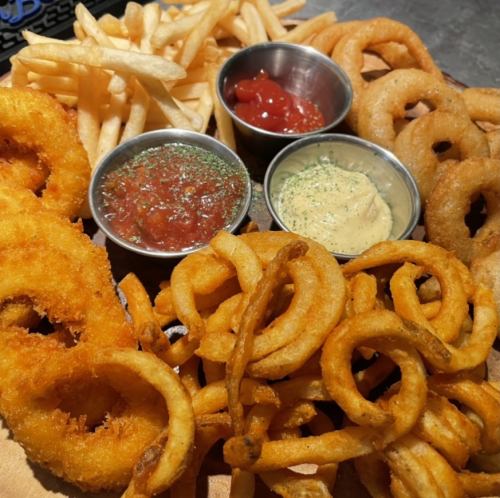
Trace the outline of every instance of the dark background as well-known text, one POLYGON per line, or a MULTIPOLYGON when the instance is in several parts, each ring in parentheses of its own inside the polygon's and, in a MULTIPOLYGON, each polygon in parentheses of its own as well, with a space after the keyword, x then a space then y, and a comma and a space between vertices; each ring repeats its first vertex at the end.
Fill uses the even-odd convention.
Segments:
POLYGON ((302 13, 309 17, 330 9, 336 12, 338 20, 364 19, 377 16, 391 17, 407 24, 421 37, 441 69, 451 75, 457 80, 469 86, 491 86, 500 87, 500 0, 310 0, 302 13))
MULTIPOLYGON (((329 9, 335 11, 339 20, 364 19, 376 16, 385 16, 394 18, 407 24, 419 34, 441 68, 457 80, 469 86, 493 86, 500 87, 500 0, 309 0, 307 5, 297 16, 302 18, 314 16, 329 9)), ((78 0, 53 0, 47 6, 52 12, 50 21, 40 18, 30 20, 31 28, 46 35, 58 37, 70 36, 72 21, 71 14, 78 0)), ((9 70, 8 57, 20 47, 13 47, 16 36, 21 27, 10 27, 0 21, 0 74, 9 70)), ((120 0, 82 0, 97 17, 107 10, 119 16, 123 12, 126 1, 120 0)), ((0 0, 0 8, 5 9, 5 5, 15 0, 0 0)), ((135 0, 144 4, 146 0, 135 0)))

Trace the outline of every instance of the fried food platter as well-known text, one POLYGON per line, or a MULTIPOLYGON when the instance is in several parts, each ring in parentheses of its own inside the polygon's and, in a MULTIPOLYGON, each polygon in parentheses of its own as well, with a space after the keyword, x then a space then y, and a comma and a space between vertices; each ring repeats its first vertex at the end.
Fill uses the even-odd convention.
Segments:
MULTIPOLYGON (((50 379, 59 386, 59 377, 66 367, 62 364, 59 366, 60 342, 76 346, 61 354, 75 362, 71 364, 78 375, 87 375, 90 369, 94 376, 105 378, 116 389, 124 389, 122 396, 130 396, 125 385, 131 373, 125 375, 125 381, 116 378, 119 368, 126 364, 133 372, 140 373, 142 387, 137 388, 142 393, 144 406, 152 410, 158 403, 158 393, 152 394, 149 387, 142 384, 149 382, 156 387, 154 375, 147 372, 151 370, 151 364, 165 376, 165 392, 168 384, 173 391, 187 389, 201 412, 197 413, 195 407, 197 430, 219 424, 226 441, 224 446, 224 460, 233 466, 233 483, 241 483, 244 490, 234 496, 250 496, 255 472, 262 477, 255 480, 255 496, 279 496, 269 491, 268 485, 282 496, 297 496, 299 492, 309 497, 310 489, 321 489, 323 494, 317 496, 330 496, 331 491, 335 496, 370 496, 359 480, 362 479, 365 487, 376 486, 376 473, 372 470, 384 462, 391 470, 391 490, 408 493, 406 486, 412 487, 411 481, 416 475, 397 466, 400 458, 408 458, 407 462, 413 461, 405 451, 424 451, 428 462, 432 462, 445 473, 443 477, 450 486, 456 486, 456 494, 450 496, 465 496, 465 488, 470 495, 483 496, 484 490, 500 489, 500 485, 492 476, 488 483, 480 481, 485 474, 475 474, 464 467, 468 456, 479 448, 487 448, 489 453, 497 453, 500 442, 490 432, 495 430, 496 418, 489 419, 484 413, 481 421, 477 422, 477 412, 482 413, 477 405, 472 411, 467 397, 451 391, 453 382, 479 385, 477 395, 493 398, 489 406, 500 405, 500 393, 498 393, 495 381, 500 381, 499 353, 495 344, 488 351, 487 382, 482 380, 486 376, 482 361, 475 359, 484 354, 485 346, 477 338, 470 341, 474 344, 468 345, 465 338, 465 345, 454 341, 459 333, 484 339, 485 344, 492 344, 497 326, 493 296, 480 284, 472 284, 468 268, 451 254, 440 248, 430 249, 431 244, 409 242, 400 244, 383 243, 369 251, 363 257, 346 264, 343 269, 349 298, 346 302, 342 283, 342 272, 324 248, 293 234, 275 234, 266 233, 272 227, 272 220, 263 202, 261 186, 262 174, 268 161, 249 152, 220 115, 216 102, 211 103, 215 107, 215 134, 221 141, 235 145, 254 173, 254 198, 248 219, 253 222, 253 229, 238 238, 222 232, 211 241, 211 248, 200 256, 190 256, 181 262, 158 260, 137 256, 110 242, 90 219, 83 222, 84 231, 93 241, 94 246, 105 246, 114 282, 120 284, 121 306, 127 305, 132 321, 133 334, 137 334, 143 352, 114 350, 117 344, 124 349, 130 348, 129 326, 121 325, 122 331, 116 331, 116 343, 114 344, 109 338, 93 337, 90 325, 84 331, 73 332, 68 324, 67 329, 56 328, 49 332, 55 334, 58 342, 47 347, 54 356, 52 363, 45 358, 46 352, 41 353, 40 362, 48 372, 43 372, 38 366, 41 388, 34 380, 35 367, 28 364, 30 356, 36 350, 29 341, 42 347, 43 339, 21 340, 17 330, 6 332, 15 345, 18 342, 20 348, 26 347, 26 359, 17 358, 20 356, 6 339, 4 342, 7 361, 13 358, 24 365, 27 372, 18 372, 23 375, 23 390, 16 387, 7 395, 23 399, 30 404, 32 394, 25 395, 23 391, 25 386, 30 394, 40 392, 52 402, 53 398, 43 390, 52 389, 50 379), (379 335, 401 341, 399 350, 390 340, 369 342, 369 347, 360 346, 360 356, 356 361, 363 365, 364 358, 368 366, 361 366, 355 381, 360 385, 376 386, 377 396, 387 389, 387 393, 380 398, 380 404, 365 400, 355 387, 350 391, 343 390, 344 379, 351 383, 350 353, 348 367, 344 365, 345 359, 339 351, 340 347, 331 335, 328 339, 324 333, 329 331, 321 323, 304 329, 319 339, 315 346, 305 346, 308 334, 297 335, 291 342, 286 342, 270 352, 282 361, 269 362, 267 356, 258 357, 255 351, 249 351, 245 337, 254 337, 255 344, 266 344, 263 338, 267 332, 267 325, 256 336, 256 323, 264 323, 265 313, 278 315, 285 312, 283 302, 279 303, 279 298, 292 300, 289 294, 288 298, 285 291, 286 283, 292 281, 298 287, 304 285, 299 275, 308 275, 310 289, 314 288, 315 295, 325 294, 331 301, 328 307, 320 301, 315 302, 315 312, 336 326, 335 334, 348 343, 351 336, 362 338, 367 329, 376 337, 379 335), (418 418, 426 410, 433 413, 431 407, 425 407, 427 383, 432 386, 433 394, 429 396, 437 403, 441 403, 449 417, 458 417, 463 429, 472 434, 471 441, 459 446, 458 456, 443 443, 434 439, 423 422, 417 423, 418 418), (193 374, 193 368, 198 368, 199 357, 192 361, 193 353, 176 363, 167 352, 157 346, 162 344, 158 338, 140 334, 153 333, 143 325, 150 326, 154 322, 159 330, 160 324, 173 324, 171 331, 179 329, 177 319, 187 326, 188 333, 177 344, 181 353, 174 347, 170 354, 186 354, 185 351, 189 349, 189 341, 198 341, 200 357, 207 361, 203 364, 203 375, 193 374), (179 288, 181 278, 170 274, 188 275, 202 287, 207 277, 223 283, 206 293, 218 306, 204 309, 198 303, 206 323, 203 323, 196 307, 193 313, 188 301, 175 301, 170 294, 183 295, 179 288), (391 372, 396 362, 402 372, 400 391, 395 394, 394 378, 390 377, 379 385, 369 377, 363 381, 363 377, 359 375, 380 361, 381 358, 391 358, 391 372), (426 316, 406 307, 412 296, 408 292, 408 281, 414 285, 423 273, 435 276, 443 290, 422 289, 422 309, 429 309, 426 316), (217 410, 203 412, 203 403, 195 401, 200 391, 207 388, 218 388, 216 384, 225 378, 227 387, 223 387, 228 400, 217 410), (224 302, 238 321, 236 325, 227 317, 226 320, 238 331, 239 337, 224 330, 217 339, 220 344, 210 343, 210 337, 214 340, 214 329, 210 328, 210 318, 222 309, 224 302), (319 404, 321 411, 306 397, 299 402, 295 396, 290 406, 286 404, 298 370, 300 374, 298 378, 305 382, 313 394, 311 399, 321 402, 334 399, 337 404, 319 404), (330 441, 322 450, 301 446, 305 435, 318 434, 318 441, 330 441), (320 393, 309 376, 318 375, 319 355, 314 358, 314 352, 322 348, 321 372, 319 378, 325 385, 320 393), (161 366, 160 360, 174 367, 179 367, 184 389, 176 384, 179 381, 171 378, 173 370, 161 366), (88 334, 90 343, 100 341, 99 348, 78 346, 79 334, 88 334), (458 399, 471 411, 470 420, 447 400, 458 399), (350 457, 338 457, 333 449, 338 445, 346 453, 357 457, 356 469, 350 457), (228 271, 229 263, 236 267, 241 294, 234 294, 234 268, 228 271), (250 391, 254 397, 250 404, 253 407, 245 413, 241 404, 250 391), (188 266, 206 263, 206 277, 188 266), (441 449, 454 466, 453 469, 430 445, 433 444, 441 449), (394 274, 388 276, 387 267, 389 264, 402 264, 394 274), (271 451, 278 451, 287 468, 281 468, 271 451), (406 404, 409 415, 404 416, 397 410, 397 403, 406 404), (413 370, 413 387, 408 388, 406 372, 413 370), (269 379, 253 391, 245 386, 253 385, 252 382, 260 382, 260 379, 269 379), (366 448, 371 447, 372 455, 378 454, 378 460, 362 460, 370 452, 366 448), (396 302, 396 286, 401 285, 403 300, 396 302), (394 304, 390 293, 375 289, 390 286, 394 294, 394 304), (142 291, 154 302, 154 307, 149 303, 145 306, 142 291), (294 473, 289 469, 297 464, 307 466, 294 473), (332 368, 328 360, 336 356, 338 368, 332 368), (424 357, 429 372, 425 373, 423 362, 415 351, 424 357), (221 365, 229 364, 226 374, 221 376, 221 365), (382 354, 375 357, 370 347, 376 347, 382 354), (264 436, 259 416, 271 425, 264 426, 264 436), (198 329, 206 327, 205 334, 197 338, 198 329), (360 403, 364 410, 357 410, 352 403, 360 403), (331 463, 341 461, 339 469, 331 463), (469 306, 475 310, 469 318, 469 306), (407 435, 411 427, 416 427, 411 435, 407 435), (298 427, 307 426, 300 434, 298 427), (294 426, 296 418, 303 422, 294 426), (483 431, 479 442, 479 426, 483 431), (303 348, 310 348, 300 357, 303 348), (146 369, 142 362, 151 362, 146 369), (252 378, 246 376, 245 371, 252 373, 252 378), (393 405, 387 400, 398 399, 393 405), (411 426, 407 419, 415 418, 411 426), (305 478, 309 474, 315 475, 310 479, 305 478), (256 224, 260 232, 253 231, 256 224), (222 266, 218 257, 226 262, 222 266), (297 454, 304 452, 302 460, 297 454), (245 268, 241 277, 239 269, 245 268), (160 282, 163 282, 160 292, 158 292, 160 282), (203 388, 199 382, 207 382, 203 388), (284 440, 290 437, 290 445, 284 440), (383 433, 381 437, 377 432, 380 429, 383 433), (224 298, 218 296, 219 289, 224 298), (203 258, 196 263, 196 257, 203 258), (312 355, 314 361, 307 361, 312 355), (323 427, 317 433, 318 425, 323 427), (176 309, 172 316, 172 306, 176 309), (260 415, 259 410, 268 415, 260 415), (269 448, 278 448, 278 450, 267 450, 269 448), (281 421, 276 423, 274 416, 281 421), (320 471, 315 474, 319 464, 320 471), (289 280, 283 280, 285 274, 289 280), (228 411, 222 411, 228 405, 228 411), (444 319, 445 310, 448 318, 444 319), (424 298, 424 294, 432 297, 424 298), (297 480, 299 474, 302 480, 297 480), (225 433, 228 430, 235 432, 225 433), (284 408, 280 404, 285 403, 284 408)), ((159 430, 157 419, 149 420, 150 414, 143 419, 137 416, 141 429, 150 425, 156 431, 156 437, 138 458, 125 496, 120 493, 99 492, 97 482, 83 478, 82 488, 96 487, 93 493, 84 492, 28 460, 22 447, 14 439, 4 420, 0 429, 0 497, 17 498, 19 497, 48 498, 49 496, 83 498, 84 497, 113 498, 118 496, 139 497, 154 495, 160 496, 179 496, 185 486, 193 490, 193 477, 189 475, 189 463, 179 461, 178 465, 188 476, 173 484, 172 491, 156 492, 172 485, 173 464, 162 462, 162 454, 167 454, 172 441, 180 444, 178 451, 170 454, 172 461, 180 460, 184 451, 186 455, 189 449, 182 450, 182 442, 176 433, 165 437, 165 420, 159 430), (150 470, 141 470, 147 467, 148 450, 156 453, 150 470), (150 482, 160 468, 163 474, 158 478, 161 482, 156 489, 150 482)), ((42 78, 34 70, 35 67, 59 69, 59 65, 71 69, 73 63, 83 63, 83 69, 78 76, 89 82, 89 67, 84 64, 89 55, 73 46, 67 49, 71 56, 61 54, 56 44, 49 41, 45 54, 36 45, 48 42, 28 34, 30 46, 25 53, 14 62, 14 71, 10 78, 13 86, 27 86, 58 95, 58 98, 67 107, 84 108, 81 98, 87 106, 90 103, 84 100, 88 95, 64 93, 61 84, 67 85, 66 89, 71 89, 71 82, 63 79, 42 78), (29 65, 30 71, 23 73, 29 65)), ((97 30, 95 22, 80 7, 80 24, 74 29, 78 42, 92 45, 92 41, 88 41, 89 33, 99 45, 89 52, 99 55, 97 66, 89 65, 92 68, 102 65, 108 72, 105 72, 105 83, 118 89, 124 83, 122 71, 131 72, 151 94, 153 100, 165 104, 164 91, 147 79, 153 77, 161 78, 172 69, 167 65, 153 68, 159 73, 145 75, 133 65, 135 54, 118 66, 112 56, 118 54, 108 45, 111 38, 116 42, 118 30, 123 28, 116 19, 107 18, 100 26, 102 30, 108 30, 109 39, 100 35, 104 32, 97 30), (112 64, 113 73, 109 70, 106 61, 112 64)), ((293 34, 288 41, 312 44, 314 47, 329 47, 324 49, 330 53, 335 21, 334 13, 326 13, 315 18, 313 22, 295 22, 291 24, 288 21, 279 26, 270 22, 265 27, 271 39, 287 36, 281 31, 285 25, 289 33, 293 34), (290 26, 306 26, 302 38, 290 26)), ((229 496, 231 486, 231 467, 222 460, 222 442, 209 451, 199 475, 194 475, 194 481, 197 482, 196 497, 208 496, 210 498, 229 496)), ((142 129, 139 123, 118 123, 119 132, 113 133, 113 117, 120 105, 119 99, 106 108, 101 133, 107 140, 94 136, 93 142, 84 131, 79 134, 91 163, 94 166, 103 155, 119 143, 119 133, 135 133, 142 129)), ((98 275, 107 263, 101 263, 102 254, 93 254, 87 239, 79 233, 78 238, 87 249, 77 256, 80 272, 87 262, 95 263, 92 277, 84 274, 80 283, 83 292, 80 301, 87 297, 98 308, 101 293, 107 294, 110 282, 104 282, 98 275), (102 285, 96 295, 86 294, 85 285, 95 286, 94 278, 102 285)), ((234 48, 211 42, 204 46, 188 40, 189 36, 183 42, 186 45, 178 44, 182 48, 174 56, 188 67, 200 52, 212 63, 215 61, 209 58, 221 55, 227 56, 234 48)), ((169 120, 169 126, 189 125, 202 122, 197 120, 204 110, 200 97, 200 103, 191 102, 189 106, 180 99, 180 92, 177 94, 176 109, 158 106, 169 120)), ((26 194, 11 191, 11 186, 0 188, 2 202, 12 194, 17 199, 13 202, 17 207, 12 207, 10 199, 7 212, 17 224, 34 218, 39 204, 26 194), (15 203, 27 204, 21 208, 15 203)), ((362 73, 370 73, 376 82, 381 75, 387 73, 388 65, 380 57, 381 52, 386 60, 396 56, 401 64, 410 64, 411 68, 414 60, 408 60, 408 53, 392 52, 387 46, 379 48, 379 54, 364 54, 362 73)), ((246 22, 248 31, 242 30, 240 23, 219 25, 218 37, 224 38, 224 30, 234 30, 234 37, 256 36, 254 10, 265 20, 267 15, 276 20, 280 6, 272 13, 269 10, 269 4, 257 1, 258 8, 241 13, 246 22)), ((377 136, 373 124, 366 116, 360 116, 364 104, 358 100, 354 111, 347 120, 350 127, 356 129, 359 126, 360 131, 374 141, 390 140, 383 143, 389 148, 394 146, 388 129, 388 136, 377 136)), ((27 426, 22 417, 9 407, 8 401, 5 404, 5 416, 20 439, 30 448, 33 443, 28 432, 23 436, 23 431, 29 430, 31 413, 26 410, 27 426)), ((453 112, 449 107, 441 109, 440 92, 443 93, 443 84, 432 81, 430 85, 436 85, 436 98, 431 90, 424 106, 410 110, 408 116, 416 123, 417 118, 438 106, 437 113, 453 112)), ((474 258, 487 257, 497 249, 496 231, 489 232, 485 235, 479 230, 479 242, 473 248, 474 258)), ((60 237, 77 238, 61 220, 51 212, 46 214, 44 207, 39 218, 46 219, 47 228, 61 233, 60 237)), ((395 38, 413 48, 412 55, 423 58, 419 62, 430 74, 435 70, 432 60, 424 53, 418 52, 419 43, 412 39, 395 38)), ((166 400, 171 424, 178 424, 179 430, 189 432, 189 422, 182 421, 167 393, 160 392, 166 400)), ((50 468, 58 459, 57 450, 30 449, 35 460, 47 462, 50 468)), ((302 327, 306 327, 307 317, 312 324, 312 312, 310 295, 308 298, 305 291, 301 299, 310 304, 302 311, 294 311, 302 327)), ((43 250, 42 256, 48 261, 54 261, 54 267, 58 264, 57 257, 65 259, 65 252, 51 246, 53 252, 43 250)), ((153 39, 148 33, 138 42, 134 41, 149 56, 153 39)), ((68 394, 63 382, 55 396, 61 404, 72 403, 64 397, 68 394)), ((363 91, 369 93, 375 106, 381 98, 376 89, 377 84, 363 91)), ((356 72, 358 70, 349 66, 356 57, 345 59, 339 48, 336 56, 350 70, 356 72)), ((66 475, 67 480, 78 482, 79 478, 71 468, 56 472, 66 475)), ((370 26, 386 25, 392 28, 396 25, 393 21, 375 19, 370 26)), ((105 399, 104 417, 109 417, 109 424, 116 422, 111 414, 115 408, 107 408, 105 399)), ((188 17, 196 17, 201 23, 203 7, 198 6, 188 17)), ((423 492, 422 496, 430 496, 437 489, 431 486, 422 490, 413 490, 414 493, 423 492)), ((64 309, 57 312, 48 311, 39 303, 36 305, 50 316, 57 317, 59 312, 64 317, 64 309)), ((136 26, 131 13, 125 25, 131 33, 136 26)), ((192 400, 186 392, 178 397, 176 405, 192 400)), ((450 77, 446 77, 447 87, 464 87, 450 77)), ((480 205, 475 214, 478 225, 485 218, 480 205)), ((358 24, 347 26, 345 22, 340 31, 365 28, 358 24)), ((477 114, 472 120, 481 124, 490 117, 477 114)), ((209 119, 204 119, 201 130, 210 133, 209 119)), ((488 124, 483 127, 485 133, 495 132, 495 126, 488 124)), ((144 129, 159 125, 154 123, 161 113, 154 113, 154 119, 144 129)), ((425 229, 422 225, 414 238, 421 239, 425 229)), ((487 161, 479 160, 478 168, 488 169, 487 161)), ((469 125, 457 118, 460 131, 469 125)), ((206 98, 209 81, 203 81, 203 91, 206 98)), ((458 116, 462 109, 458 100, 454 109, 458 116)), ((348 47, 348 37, 342 43, 346 52, 353 49, 348 47)), ((74 217, 71 205, 63 215, 74 217)), ((390 496, 388 480, 384 483, 386 496, 390 496)), ((198 444, 191 440, 191 450, 198 451, 198 444)), ((214 5, 220 9, 224 1, 213 0, 214 5)), ((165 59, 173 55, 169 51, 172 47, 165 48, 165 59)), ((410 68, 406 74, 416 76, 418 71, 410 68)), ((423 77, 419 74, 415 85, 427 84, 421 82, 423 77)), ((174 8, 171 12, 174 20, 180 9, 174 8)), ((63 452, 66 447, 62 441, 56 441, 63 452)), ((361 86, 367 86, 370 78, 365 78, 365 82, 358 82, 361 86)), ((476 470, 485 470, 478 459, 476 470)), ((170 36, 160 30, 159 39, 170 36)), ((59 431, 60 420, 52 414, 59 431)), ((144 16, 144 25, 151 21, 151 17, 144 16)), ((382 370, 387 369, 387 362, 381 361, 382 370)), ((117 487, 126 486, 130 476, 117 487)), ((465 252, 461 260, 470 263, 465 252)), ((358 76, 353 73, 349 74, 353 82, 358 76)), ((347 124, 342 125, 341 131, 348 131, 347 124)), ((85 427, 87 419, 77 422, 85 427)), ((69 373, 68 384, 75 379, 69 373)), ((428 468, 431 481, 434 470, 428 468)), ((485 139, 482 135, 478 139, 484 145, 485 139)), ((142 9, 134 4, 130 10, 142 9)), ((35 234, 40 228, 35 225, 33 228, 35 234)), ((361 35, 355 35, 353 38, 363 39, 361 35)), ((58 303, 49 303, 57 309, 58 303)), ((44 426, 44 430, 50 430, 50 425, 44 426)), ((81 425, 72 431, 81 431, 81 425)), ((83 405, 87 400, 78 398, 83 405)), ((11 257, 15 265, 17 256, 11 257)), ((454 96, 449 99, 455 105, 454 96)), ((50 203, 42 196, 42 202, 50 203)), ((476 220, 468 221, 474 226, 476 220)), ((12 384, 18 382, 13 376, 12 384)), ((198 297, 204 293, 198 290, 198 297)), ((109 317, 104 310, 103 317, 109 317)), ((359 343, 353 343, 353 350, 359 343)), ((132 400, 130 410, 135 406, 132 400)), ((74 437, 69 430, 68 437, 74 437)), ((456 138, 460 146, 461 138, 456 138)), ((185 410, 187 420, 189 410, 185 410)), ((23 306, 27 303, 14 303, 23 306)), ((138 100, 142 96, 137 92, 138 100)), ((67 289, 76 289, 75 285, 67 289)), ((394 71, 405 71, 403 68, 394 71)), ((97 429, 103 426, 96 424, 97 429)), ((482 192, 480 184, 478 192, 482 192)), ((65 323, 65 319, 61 318, 61 322, 65 323)), ((259 40, 254 38, 251 43, 259 40)), ((401 28, 405 34, 406 28, 401 28)), ((452 137, 449 141, 455 143, 452 137)), ((484 173, 484 178, 490 178, 484 173)), ((492 273, 487 273, 487 279, 492 273)), ((481 147, 474 149, 477 152, 481 147)))

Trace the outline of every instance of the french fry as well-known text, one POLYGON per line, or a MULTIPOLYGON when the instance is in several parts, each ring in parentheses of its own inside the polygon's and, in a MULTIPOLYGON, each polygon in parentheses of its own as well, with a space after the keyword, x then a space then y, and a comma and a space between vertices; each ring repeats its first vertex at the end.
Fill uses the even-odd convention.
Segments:
POLYGON ((273 5, 272 8, 275 14, 280 18, 286 17, 294 14, 301 10, 306 4, 306 0, 285 0, 285 1, 273 5))
POLYGON ((128 31, 130 37, 133 41, 137 41, 141 39, 143 27, 143 10, 141 5, 135 2, 128 2, 125 9, 124 17, 123 21, 128 31))
POLYGON ((313 33, 303 40, 302 43, 304 45, 310 46, 315 38, 317 34, 313 33))
POLYGON ((75 8, 75 15, 82 29, 86 35, 92 37, 96 42, 100 46, 113 48, 114 46, 108 36, 94 17, 82 3, 79 3, 75 8))
POLYGON ((203 66, 204 67, 190 68, 188 69, 186 77, 176 82, 177 85, 182 85, 190 83, 205 82, 209 79, 207 67, 203 66))
MULTIPOLYGON (((75 14, 84 32, 95 40, 97 44, 103 47, 114 48, 114 44, 100 26, 94 17, 82 3, 78 3, 75 9, 75 14)), ((108 89, 110 93, 117 94, 126 92, 128 76, 117 73, 112 76, 108 89)))
POLYGON ((287 31, 281 23, 279 18, 271 6, 268 0, 255 0, 255 6, 259 13, 266 30, 271 40, 275 40, 286 35, 287 31))
POLYGON ((98 19, 98 23, 102 30, 109 36, 123 38, 127 38, 129 35, 128 30, 124 23, 112 15, 107 13, 102 16, 98 19))
POLYGON ((169 10, 162 10, 161 12, 160 19, 160 23, 164 23, 173 22, 174 20, 173 16, 167 11, 169 10))
POLYGON ((143 132, 148 113, 150 98, 148 94, 139 82, 134 78, 133 85, 134 93, 131 100, 129 114, 121 136, 120 143, 136 136, 143 132))
POLYGON ((87 153, 90 165, 94 169, 97 159, 97 150, 100 128, 99 110, 100 100, 100 95, 98 82, 102 77, 102 71, 91 67, 80 66, 80 74, 77 116, 78 132, 83 145, 87 153))
POLYGON ((185 68, 189 67, 203 43, 203 42, 210 34, 213 29, 221 18, 228 14, 229 0, 211 0, 210 5, 198 25, 196 29, 190 32, 185 41, 179 54, 178 61, 181 66, 185 68))
POLYGON ((78 101, 78 97, 75 95, 73 95, 53 94, 53 95, 62 105, 67 107, 68 108, 75 108, 77 105, 78 101))
POLYGON ((181 79, 186 75, 185 70, 177 64, 166 60, 159 56, 97 46, 86 47, 73 45, 68 45, 61 49, 61 44, 52 44, 31 45, 22 49, 18 56, 20 60, 34 58, 65 62, 78 63, 100 68, 129 73, 138 77, 153 78, 162 81, 169 81, 181 79))
POLYGON ((82 27, 80 22, 76 19, 73 23, 73 31, 75 36, 78 40, 83 41, 86 37, 85 33, 82 27))
POLYGON ((242 5, 240 10, 241 16, 247 26, 249 38, 249 45, 251 45, 268 41, 267 34, 263 22, 259 13, 253 4, 245 1, 242 5))
POLYGON ((198 113, 195 108, 190 107, 189 105, 181 101, 174 98, 174 101, 178 107, 191 122, 192 129, 199 132, 203 125, 203 119, 198 113))
POLYGON ((11 71, 10 78, 12 86, 26 86, 29 84, 28 75, 28 66, 21 62, 16 56, 11 59, 11 71))
POLYGON ((31 87, 38 90, 53 94, 77 95, 78 91, 78 84, 74 77, 67 76, 54 76, 42 75, 30 71, 27 76, 31 87))
POLYGON ((206 133, 209 123, 214 107, 214 103, 211 95, 211 91, 208 85, 206 89, 202 94, 199 100, 197 110, 198 114, 202 117, 202 124, 200 130, 201 133, 206 133))
POLYGON ((198 82, 189 84, 177 86, 171 89, 171 93, 173 97, 180 100, 184 100, 199 99, 203 93, 205 93, 209 86, 208 82, 198 82))
POLYGON ((33 32, 28 30, 23 30, 22 35, 23 37, 29 45, 46 44, 50 44, 73 45, 77 45, 81 42, 74 40, 62 40, 54 38, 47 37, 33 32))
POLYGON ((183 4, 185 5, 196 4, 198 0, 161 0, 162 3, 167 5, 176 4, 183 4))
POLYGON ((182 12, 176 5, 172 5, 165 11, 164 11, 172 20, 176 20, 179 16, 182 16, 182 12))
POLYGON ((176 58, 179 51, 180 50, 176 47, 171 45, 167 45, 159 52, 163 57, 171 61, 175 61, 175 57, 176 58))
POLYGON ((192 30, 196 28, 201 21, 207 9, 203 10, 203 11, 183 17, 175 21, 161 23, 159 25, 151 38, 151 44, 156 48, 161 48, 170 43, 176 42, 189 34, 192 30))
POLYGON ((122 50, 130 50, 134 47, 133 43, 129 40, 125 38, 119 38, 112 36, 108 36, 114 47, 119 49, 122 50))
POLYGON ((126 296, 127 304, 127 309, 132 319, 134 328, 138 336, 145 326, 150 325, 156 327, 158 333, 162 333, 156 319, 152 305, 147 292, 140 281, 134 273, 128 273, 119 284, 120 288, 126 296))
POLYGON ((154 49, 151 43, 151 39, 152 35, 158 27, 160 20, 160 8, 159 4, 155 3, 149 3, 144 6, 143 11, 143 32, 142 37, 140 41, 139 47, 141 52, 149 54, 154 54, 154 49))
POLYGON ((16 86, 27 86, 52 93, 61 101, 77 108, 79 133, 92 165, 117 144, 150 129, 173 127, 206 132, 213 114, 215 118, 218 138, 232 149, 236 148, 233 123, 216 95, 216 71, 223 61, 244 46, 271 40, 282 40, 297 43, 313 43, 321 31, 334 23, 335 15, 331 11, 297 25, 290 32, 286 28, 290 21, 281 18, 295 14, 304 6, 306 0, 288 0, 275 4, 268 0, 161 0, 169 8, 161 9, 159 1, 142 5, 134 1, 128 2, 122 20, 107 13, 97 20, 82 3, 75 9, 76 20, 74 24, 76 40, 62 41, 26 31, 22 33, 29 45, 12 58, 12 80, 16 86))
POLYGON ((336 22, 336 16, 334 12, 326 12, 305 21, 289 32, 284 36, 280 38, 280 41, 291 43, 300 43, 313 34, 315 34, 336 22))
POLYGON ((120 94, 111 94, 107 111, 103 119, 97 146, 97 163, 118 144, 119 137, 126 98, 126 93, 120 94))
MULTIPOLYGON (((28 59, 24 61, 23 65, 30 71, 38 73, 42 75, 57 76, 65 75, 66 76, 73 75, 77 77, 79 76, 79 66, 75 64, 60 62, 38 59, 28 59)), ((12 59, 17 62, 17 56, 12 59)))
POLYGON ((195 57, 191 63, 190 68, 194 68, 206 65, 208 63, 214 63, 218 61, 220 57, 221 52, 218 46, 216 41, 213 37, 209 37, 204 40, 202 48, 199 49, 195 57))
POLYGON ((187 5, 185 5, 182 9, 182 14, 192 15, 196 13, 206 11, 210 4, 210 0, 202 0, 193 4, 187 5))
POLYGON ((143 85, 150 95, 155 101, 168 121, 173 127, 191 130, 193 129, 190 119, 184 114, 165 87, 157 79, 145 78, 140 80, 143 85))

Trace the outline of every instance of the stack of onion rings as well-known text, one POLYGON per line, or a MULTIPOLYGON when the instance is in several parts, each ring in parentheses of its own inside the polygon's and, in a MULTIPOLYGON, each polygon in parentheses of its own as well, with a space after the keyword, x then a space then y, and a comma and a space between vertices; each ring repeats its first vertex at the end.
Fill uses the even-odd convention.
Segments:
POLYGON ((358 130, 358 116, 362 103, 361 97, 369 85, 362 77, 361 72, 363 65, 363 52, 374 46, 391 42, 404 46, 409 54, 416 63, 418 67, 439 79, 443 79, 441 72, 434 62, 427 49, 416 33, 407 26, 394 20, 386 18, 377 18, 364 22, 355 29, 351 30, 337 42, 331 56, 346 72, 350 79, 353 87, 353 100, 351 110, 349 114, 349 122, 354 130, 358 130))

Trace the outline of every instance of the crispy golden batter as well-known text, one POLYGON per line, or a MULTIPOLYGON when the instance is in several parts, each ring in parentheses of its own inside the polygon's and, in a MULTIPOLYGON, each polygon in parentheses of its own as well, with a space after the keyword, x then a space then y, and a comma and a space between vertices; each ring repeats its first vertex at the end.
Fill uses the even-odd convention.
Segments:
MULTIPOLYGON (((3 147, 12 144, 18 148, 35 153, 42 164, 50 170, 41 198, 42 204, 48 209, 67 217, 76 217, 85 200, 90 177, 90 167, 85 150, 81 144, 75 128, 71 123, 62 106, 54 99, 44 93, 28 89, 0 87, 0 141, 3 147)), ((16 179, 16 174, 6 172, 3 167, 0 171, 0 180, 16 179)), ((33 185, 39 187, 38 182, 33 185)), ((24 181, 26 187, 28 182, 24 181)))

